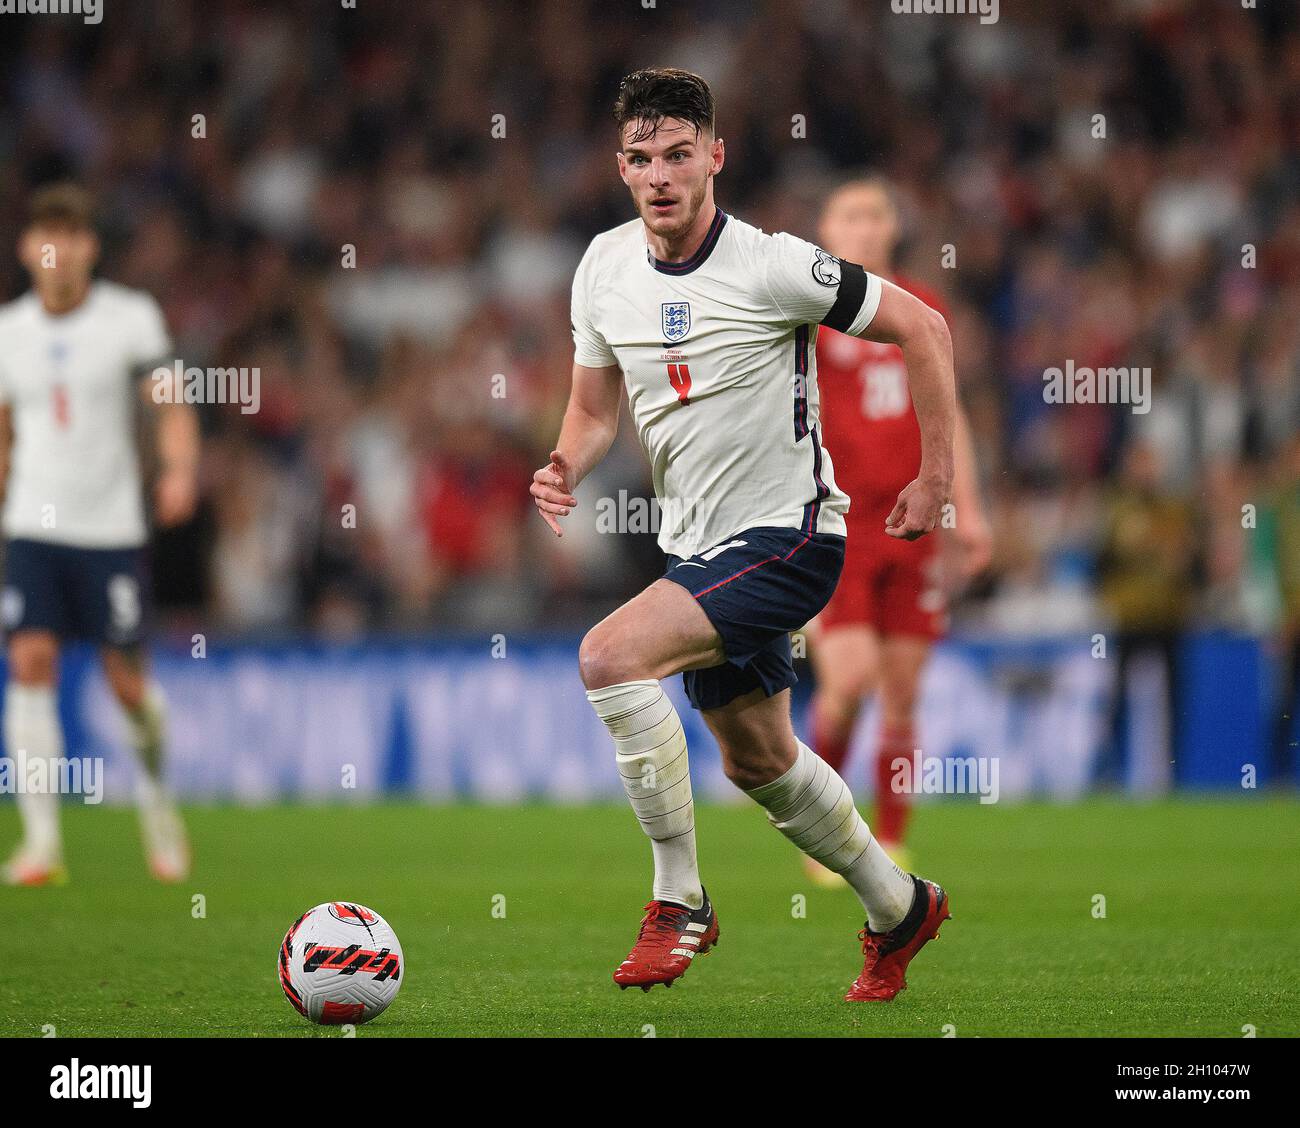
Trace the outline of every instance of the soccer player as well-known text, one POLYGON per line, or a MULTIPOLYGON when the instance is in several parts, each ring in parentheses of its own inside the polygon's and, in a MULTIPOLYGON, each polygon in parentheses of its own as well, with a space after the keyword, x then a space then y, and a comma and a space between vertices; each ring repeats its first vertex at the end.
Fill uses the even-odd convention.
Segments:
POLYGON ((576 503, 572 492, 607 451, 615 435, 623 382, 663 514, 659 542, 667 556, 667 574, 594 627, 582 641, 578 662, 589 699, 614 740, 617 771, 654 854, 654 889, 632 951, 613 974, 620 987, 670 985, 719 939, 718 918, 698 873, 692 794, 682 724, 659 680, 684 672, 686 693, 718 740, 727 777, 766 810, 772 825, 810 856, 845 877, 864 905, 863 969, 846 996, 849 1000, 891 999, 904 987, 907 964, 950 914, 944 889, 898 868, 872 836, 837 772, 795 737, 790 718, 791 653, 788 635, 818 614, 842 571, 848 504, 820 435, 815 343, 820 324, 899 345, 907 361, 922 438, 922 464, 888 516, 889 535, 912 540, 934 529, 951 488, 955 393, 950 339, 943 317, 907 292, 788 233, 769 235, 723 212, 714 202, 715 179, 725 164, 724 142, 715 134, 713 93, 698 75, 663 67, 625 77, 614 108, 619 132, 618 168, 638 217, 594 238, 574 275, 571 313, 575 345, 571 395, 555 449, 530 486, 537 507, 556 535, 576 503))
MULTIPOLYGON (((896 346, 831 331, 819 334, 817 349, 825 440, 836 455, 836 480, 854 501, 847 517, 849 532, 844 570, 834 595, 818 618, 811 655, 817 679, 813 702, 813 745, 819 757, 841 772, 864 698, 875 690, 879 695, 880 727, 875 746, 875 834, 888 854, 906 865, 903 843, 910 796, 891 786, 893 760, 913 756, 918 687, 933 642, 945 633, 947 614, 938 539, 930 537, 911 543, 886 534, 885 522, 901 489, 915 476, 922 461, 922 435, 909 390, 909 373, 902 350, 896 346)), ((899 234, 898 213, 887 182, 870 175, 841 185, 826 201, 817 235, 827 250, 891 281, 942 313, 945 309, 935 294, 893 273, 892 261, 899 234)), ((973 448, 965 416, 958 405, 954 439, 953 534, 963 574, 971 576, 988 566, 992 541, 979 496, 973 448)), ((839 879, 811 858, 807 860, 808 873, 821 884, 837 884, 839 879)))
MULTIPOLYGON (((126 713, 139 764, 137 798, 145 850, 152 873, 162 881, 180 880, 189 868, 189 849, 181 821, 163 782, 165 705, 148 673, 140 649, 144 606, 141 560, 146 531, 136 433, 138 397, 158 413, 156 442, 161 466, 155 489, 156 515, 162 525, 178 523, 191 516, 196 500, 198 433, 194 409, 176 401, 155 407, 153 379, 138 379, 168 357, 172 347, 160 308, 150 296, 92 277, 99 250, 90 197, 76 184, 54 184, 34 193, 18 250, 33 289, 0 309, 0 422, 6 549, 2 611, 7 634, 8 675, 4 695, 4 738, 22 779, 35 757, 52 767, 64 754, 56 687, 60 643, 83 637, 98 644, 107 681, 126 713)), ((2 874, 8 884, 31 886, 65 882, 57 789, 18 794, 24 837, 2 874)))

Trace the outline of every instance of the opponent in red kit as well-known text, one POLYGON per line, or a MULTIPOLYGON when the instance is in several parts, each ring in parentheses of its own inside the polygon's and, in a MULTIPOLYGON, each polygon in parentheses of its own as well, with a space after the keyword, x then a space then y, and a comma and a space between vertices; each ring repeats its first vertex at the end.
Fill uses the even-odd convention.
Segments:
MULTIPOLYGON (((936 538, 907 541, 886 534, 886 523, 896 507, 898 493, 916 474, 921 458, 921 439, 902 353, 896 346, 856 338, 822 327, 815 343, 826 445, 834 452, 836 477, 851 499, 845 565, 835 593, 816 622, 812 655, 817 680, 813 704, 813 735, 816 754, 840 771, 865 697, 878 691, 882 723, 875 745, 876 813, 871 825, 885 849, 897 859, 903 839, 910 796, 891 787, 893 759, 912 756, 915 745, 914 716, 919 681, 933 641, 945 633, 947 614, 941 566, 942 546, 936 538)), ((946 315, 942 302, 931 291, 895 275, 890 267, 899 232, 897 212, 886 181, 872 177, 843 184, 826 201, 820 223, 820 242, 831 254, 862 264, 946 315)), ((954 437, 953 529, 963 574, 972 575, 988 565, 992 539, 980 503, 969 428, 959 406, 954 437)), ((812 861, 809 874, 826 885, 839 881, 837 876, 812 861)))

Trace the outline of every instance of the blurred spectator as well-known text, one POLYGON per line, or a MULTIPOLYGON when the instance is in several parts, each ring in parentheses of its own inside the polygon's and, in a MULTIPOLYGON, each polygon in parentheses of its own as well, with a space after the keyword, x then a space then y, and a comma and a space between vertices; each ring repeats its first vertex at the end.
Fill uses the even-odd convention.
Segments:
POLYGON ((1109 767, 1123 762, 1119 751, 1129 716, 1129 675, 1138 661, 1155 658, 1164 673, 1166 728, 1170 747, 1178 748, 1179 702, 1178 638, 1189 620, 1194 594, 1197 533, 1190 499, 1166 485, 1159 450, 1149 442, 1133 442, 1127 450, 1118 479, 1109 490, 1104 509, 1098 568, 1101 599, 1116 629, 1107 652, 1115 661, 1116 685, 1113 725, 1114 747, 1109 767))
POLYGON ((1295 712, 1300 698, 1300 434, 1293 434, 1279 463, 1279 474, 1267 511, 1269 536, 1266 540, 1272 547, 1281 606, 1279 703, 1275 728, 1275 770, 1284 772, 1297 763, 1296 749, 1300 744, 1300 725, 1295 712))

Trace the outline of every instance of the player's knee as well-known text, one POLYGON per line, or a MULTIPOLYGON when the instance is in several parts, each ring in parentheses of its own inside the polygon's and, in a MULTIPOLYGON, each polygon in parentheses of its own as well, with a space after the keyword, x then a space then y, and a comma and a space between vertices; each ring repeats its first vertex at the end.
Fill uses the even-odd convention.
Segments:
POLYGON ((785 748, 781 744, 756 739, 743 745, 738 743, 722 747, 722 761, 724 772, 731 783, 742 790, 748 791, 771 782, 781 776, 792 765, 797 749, 785 748))
POLYGON ((888 705, 881 708, 881 720, 887 726, 894 728, 912 724, 915 713, 915 694, 890 700, 888 705))
POLYGON ((782 773, 776 763, 769 759, 760 757, 749 757, 743 758, 725 757, 723 761, 724 771, 730 782, 740 790, 749 791, 762 786, 779 777, 782 773))
POLYGON ((876 672, 869 667, 847 666, 828 673, 817 689, 824 698, 824 704, 832 710, 855 718, 865 698, 875 691, 877 683, 876 672))
POLYGON ((120 704, 129 711, 136 712, 142 707, 145 701, 146 691, 144 679, 137 675, 119 673, 108 677, 111 687, 120 704))
POLYGON ((585 634, 579 650, 579 661, 580 675, 587 690, 599 689, 636 679, 639 675, 631 671, 613 632, 598 626, 585 634))
POLYGON ((57 676, 58 654, 57 644, 54 640, 36 636, 19 636, 11 640, 8 650, 8 661, 12 676, 18 684, 29 686, 54 686, 57 676))
POLYGON ((102 663, 104 672, 111 689, 121 705, 129 711, 137 711, 143 706, 147 692, 147 681, 143 667, 135 654, 106 648, 102 654, 102 663))
POLYGON ((741 790, 748 791, 761 786, 770 780, 765 773, 761 772, 751 765, 732 760, 725 760, 724 765, 724 770, 727 777, 732 784, 741 790))
POLYGON ((898 725, 909 723, 914 714, 919 689, 913 680, 905 679, 891 679, 882 686, 881 695, 881 706, 882 720, 888 725, 898 725))

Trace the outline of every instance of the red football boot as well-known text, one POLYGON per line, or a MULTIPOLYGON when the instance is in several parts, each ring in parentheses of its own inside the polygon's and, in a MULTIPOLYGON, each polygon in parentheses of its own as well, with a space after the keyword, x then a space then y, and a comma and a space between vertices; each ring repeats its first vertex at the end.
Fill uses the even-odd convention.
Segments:
POLYGON ((706 891, 701 908, 693 910, 675 903, 652 900, 647 906, 636 943, 626 959, 612 974, 621 989, 637 986, 648 992, 653 985, 661 983, 668 987, 687 971, 696 955, 706 954, 719 940, 719 924, 706 891))
POLYGON ((903 921, 887 933, 874 933, 868 927, 859 933, 865 957, 863 970, 844 998, 848 1001, 891 1000, 907 986, 905 974, 909 962, 930 939, 938 938, 940 925, 950 917, 948 896, 940 886, 911 874, 915 885, 913 904, 903 921))

